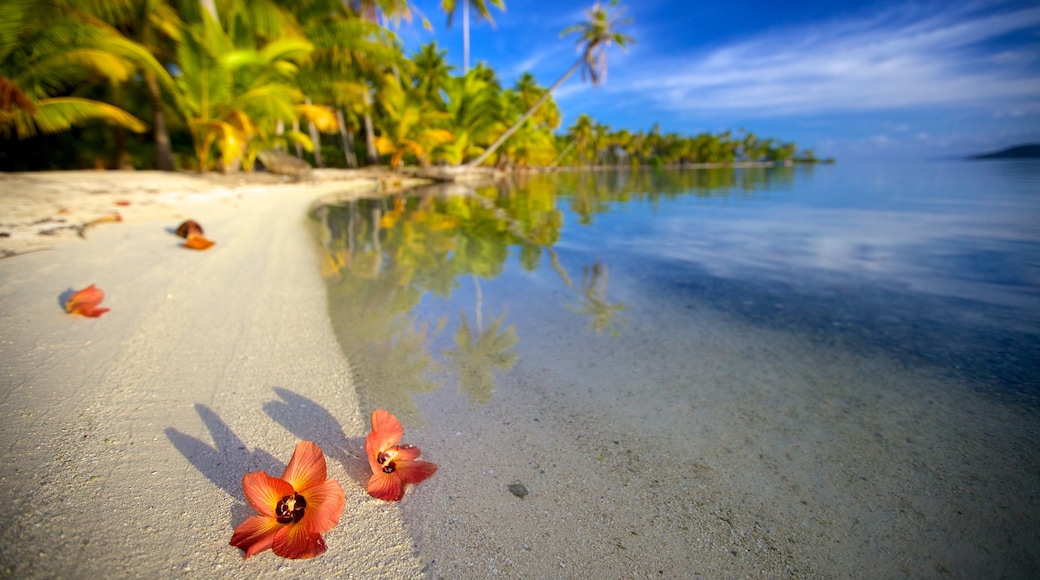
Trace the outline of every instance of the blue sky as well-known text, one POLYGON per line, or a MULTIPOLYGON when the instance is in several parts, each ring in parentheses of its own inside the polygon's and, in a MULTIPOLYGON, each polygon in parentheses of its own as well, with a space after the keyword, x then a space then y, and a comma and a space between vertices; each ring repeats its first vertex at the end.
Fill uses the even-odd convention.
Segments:
MULTIPOLYGON (((688 0, 633 0, 623 4, 631 21, 622 30, 637 40, 628 50, 610 49, 607 82, 596 88, 575 75, 555 93, 567 126, 582 112, 616 129, 648 130, 656 121, 663 131, 690 134, 742 129, 814 149, 818 155, 842 159, 929 158, 986 151, 1026 142, 1040 142, 1040 5, 1034 0, 1000 0, 907 2, 887 0, 873 2, 742 0, 695 2, 688 0)), ((492 8, 497 27, 474 19, 471 30, 471 62, 486 61, 508 86, 524 71, 531 71, 543 86, 550 86, 578 57, 574 36, 560 37, 562 29, 582 20, 591 0, 505 0, 506 12, 492 8)), ((434 25, 431 33, 416 21, 398 24, 397 31, 409 54, 431 39, 447 50, 450 62, 462 69, 462 26, 458 19, 449 30, 438 0, 422 0, 410 3, 434 25)))

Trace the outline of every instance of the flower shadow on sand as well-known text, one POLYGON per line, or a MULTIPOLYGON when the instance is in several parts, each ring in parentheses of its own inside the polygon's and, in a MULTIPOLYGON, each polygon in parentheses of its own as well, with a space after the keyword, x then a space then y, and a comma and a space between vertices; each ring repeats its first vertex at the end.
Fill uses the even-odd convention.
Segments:
POLYGON ((272 390, 283 400, 269 401, 263 405, 264 412, 274 420, 295 435, 297 439, 315 442, 327 456, 339 462, 350 477, 362 486, 366 485, 371 474, 370 468, 364 453, 365 437, 348 438, 344 433, 341 424, 329 411, 313 400, 283 388, 273 386, 272 390))
POLYGON ((195 409, 211 434, 215 447, 170 426, 164 430, 167 437, 183 456, 212 482, 238 501, 230 514, 232 528, 254 513, 245 499, 241 478, 247 473, 257 471, 280 474, 286 464, 262 449, 249 451, 245 444, 213 410, 203 404, 195 404, 195 409))
POLYGON ((207 478, 234 498, 244 503, 245 499, 241 483, 243 474, 254 471, 264 471, 272 473, 280 473, 285 464, 266 451, 258 449, 249 451, 245 444, 213 410, 203 404, 196 404, 195 408, 210 433, 216 447, 171 427, 166 428, 164 432, 173 445, 207 478))

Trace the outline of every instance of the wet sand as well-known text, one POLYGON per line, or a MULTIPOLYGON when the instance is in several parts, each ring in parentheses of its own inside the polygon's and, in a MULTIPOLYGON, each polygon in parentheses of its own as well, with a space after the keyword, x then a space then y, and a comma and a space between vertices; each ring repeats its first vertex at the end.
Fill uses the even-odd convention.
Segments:
POLYGON ((847 577, 1034 577, 1040 565, 1040 431, 1035 407, 1007 403, 940 369, 910 366, 875 353, 853 352, 778 329, 764 329, 677 296, 656 295, 648 304, 619 276, 612 276, 612 297, 632 305, 620 337, 593 335, 581 317, 552 313, 559 303, 511 279, 483 285, 485 316, 507 309, 520 337, 517 367, 500 375, 491 403, 471 405, 450 380, 440 392, 415 397, 425 426, 413 432, 435 453, 445 475, 429 482, 404 517, 436 577, 547 577, 702 577, 706 578, 847 577), (517 498, 507 486, 522 483, 529 494, 517 498))

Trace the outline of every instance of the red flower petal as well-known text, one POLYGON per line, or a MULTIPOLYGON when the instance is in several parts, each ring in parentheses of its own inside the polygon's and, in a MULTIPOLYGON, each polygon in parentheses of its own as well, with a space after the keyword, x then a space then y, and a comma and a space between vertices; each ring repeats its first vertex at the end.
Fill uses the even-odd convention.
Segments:
POLYGON ((377 459, 379 453, 396 444, 403 436, 403 428, 398 420, 390 413, 381 409, 376 409, 371 415, 372 430, 366 438, 366 452, 373 472, 381 472, 382 468, 377 459))
POLYGON ((265 472, 252 472, 243 477, 242 484, 247 501, 258 513, 269 518, 276 518, 275 509, 279 501, 283 498, 294 493, 294 487, 286 481, 268 476, 265 472))
POLYGON ((396 473, 404 484, 416 484, 425 480, 434 474, 437 470, 437 465, 433 463, 424 461, 396 461, 396 473))
POLYGON ((326 545, 320 534, 311 532, 301 523, 284 526, 275 533, 272 548, 275 554, 282 557, 293 559, 302 559, 314 557, 326 551, 326 545))
POLYGON ((107 308, 97 308, 97 305, 103 300, 104 292, 92 284, 84 289, 76 292, 68 299, 65 305, 66 311, 69 313, 79 314, 90 317, 97 317, 110 310, 107 308))
POLYGON ((412 461, 418 458, 421 454, 420 448, 410 445, 404 445, 402 446, 397 446, 395 461, 412 461))
POLYGON ((274 518, 261 516, 254 516, 249 518, 236 529, 231 540, 230 545, 246 550, 245 558, 271 548, 277 531, 282 527, 274 518))
POLYGON ((389 474, 380 471, 372 474, 368 483, 368 491, 371 496, 386 501, 398 501, 403 498, 404 492, 404 484, 398 476, 396 472, 389 474))
POLYGON ((182 245, 186 248, 197 250, 206 250, 213 246, 216 243, 200 235, 190 235, 182 245))
POLYGON ((335 480, 326 480, 325 482, 310 488, 301 493, 306 501, 304 517, 298 524, 305 526, 313 534, 320 534, 328 531, 337 525, 345 504, 345 496, 342 486, 335 480))
POLYGON ((301 441, 297 445, 290 461, 282 475, 282 479, 290 483, 296 491, 303 492, 326 481, 327 473, 326 461, 320 448, 311 441, 301 441))

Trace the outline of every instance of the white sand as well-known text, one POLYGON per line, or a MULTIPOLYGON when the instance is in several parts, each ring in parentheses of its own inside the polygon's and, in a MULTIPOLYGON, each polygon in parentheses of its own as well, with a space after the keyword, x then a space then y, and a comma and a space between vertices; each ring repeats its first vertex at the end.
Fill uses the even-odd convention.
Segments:
POLYGON ((268 577, 286 572, 313 577, 415 577, 423 566, 402 523, 401 506, 370 499, 363 487, 369 469, 361 452, 368 425, 359 410, 348 367, 329 326, 314 240, 305 224, 307 206, 321 193, 349 188, 349 182, 226 189, 188 175, 82 173, 46 174, 48 183, 32 188, 8 174, 0 183, 1 222, 78 203, 69 216, 104 213, 115 198, 131 200, 124 223, 98 225, 83 240, 69 234, 47 239, 51 249, 0 259, 0 490, 10 513, 0 533, 0 572, 13 577, 172 577, 184 572, 201 577, 268 577), (240 482, 246 471, 263 470, 279 476, 299 439, 313 438, 325 450, 331 475, 346 489, 347 503, 339 526, 326 535, 327 553, 313 560, 291 561, 266 553, 244 562, 241 551, 228 545, 234 527, 252 512, 243 499, 240 482), (65 314, 58 301, 63 292, 93 284, 104 290, 108 313, 95 320, 65 314), (200 222, 217 246, 203 253, 182 249, 170 230, 188 216, 200 222), (122 184, 116 193, 82 193, 114 184, 122 184), (134 181, 147 183, 152 192, 124 187, 134 181), (299 396, 313 403, 301 407, 299 396))

